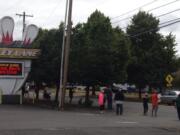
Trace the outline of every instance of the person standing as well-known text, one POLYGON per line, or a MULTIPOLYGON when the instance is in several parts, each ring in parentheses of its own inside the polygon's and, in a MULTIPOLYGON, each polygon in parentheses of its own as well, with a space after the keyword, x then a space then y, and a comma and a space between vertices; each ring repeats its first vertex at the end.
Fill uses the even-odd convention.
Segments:
POLYGON ((116 115, 120 115, 118 114, 122 115, 123 113, 123 106, 124 98, 124 94, 122 90, 118 90, 118 92, 116 92, 114 99, 115 100, 116 108, 116 115))
POLYGON ((158 94, 158 104, 161 103, 161 97, 162 97, 160 92, 158 92, 157 96, 158 94))
POLYGON ((106 94, 107 102, 107 106, 108 110, 112 110, 112 91, 110 87, 108 87, 104 90, 106 90, 106 94))
POLYGON ((156 91, 157 90, 154 90, 151 96, 152 108, 152 116, 153 116, 157 117, 158 105, 158 95, 156 91))
POLYGON ((73 87, 70 87, 69 90, 69 101, 70 105, 72 102, 74 91, 73 92, 73 87))
POLYGON ((99 93, 98 98, 98 102, 100 110, 100 113, 103 113, 104 111, 104 91, 102 89, 99 93))
POLYGON ((180 93, 175 101, 175 107, 176 107, 179 120, 180 120, 180 93))
POLYGON ((146 93, 148 92, 144 93, 143 98, 143 114, 146 115, 147 115, 148 109, 148 101, 149 101, 148 97, 148 93, 146 93))

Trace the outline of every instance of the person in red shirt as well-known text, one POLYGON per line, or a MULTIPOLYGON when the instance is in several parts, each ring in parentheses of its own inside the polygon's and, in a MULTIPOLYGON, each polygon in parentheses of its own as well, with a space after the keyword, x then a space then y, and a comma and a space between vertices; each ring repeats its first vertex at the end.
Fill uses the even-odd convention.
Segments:
POLYGON ((152 116, 156 116, 155 117, 157 116, 158 106, 158 95, 156 90, 153 90, 153 92, 151 96, 152 108, 152 116))

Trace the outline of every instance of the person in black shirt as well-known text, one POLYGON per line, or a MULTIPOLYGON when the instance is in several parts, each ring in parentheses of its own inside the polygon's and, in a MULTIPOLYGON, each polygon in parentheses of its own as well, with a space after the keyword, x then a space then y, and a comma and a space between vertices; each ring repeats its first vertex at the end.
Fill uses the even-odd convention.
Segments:
POLYGON ((149 101, 148 97, 148 93, 145 93, 143 96, 143 114, 146 115, 147 115, 148 109, 148 101, 149 101))
POLYGON ((119 114, 122 115, 123 113, 123 104, 124 98, 124 94, 122 90, 118 90, 118 93, 117 91, 114 98, 116 105, 116 114, 119 115, 119 114))
POLYGON ((177 108, 177 112, 179 120, 180 120, 180 93, 175 101, 175 107, 177 108))

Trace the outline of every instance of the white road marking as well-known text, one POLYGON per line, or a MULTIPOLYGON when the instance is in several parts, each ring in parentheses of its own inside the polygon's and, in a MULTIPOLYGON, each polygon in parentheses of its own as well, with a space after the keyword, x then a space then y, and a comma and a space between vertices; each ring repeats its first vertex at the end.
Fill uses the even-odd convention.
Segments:
POLYGON ((62 130, 71 130, 73 128, 40 128, 43 130, 55 131, 59 130, 57 131, 62 130))
POLYGON ((137 124, 138 122, 125 121, 117 121, 117 123, 124 124, 137 124))
POLYGON ((44 130, 55 131, 59 129, 55 128, 42 128, 42 130, 44 130))
POLYGON ((87 116, 95 116, 95 114, 89 113, 79 113, 75 115, 87 116))

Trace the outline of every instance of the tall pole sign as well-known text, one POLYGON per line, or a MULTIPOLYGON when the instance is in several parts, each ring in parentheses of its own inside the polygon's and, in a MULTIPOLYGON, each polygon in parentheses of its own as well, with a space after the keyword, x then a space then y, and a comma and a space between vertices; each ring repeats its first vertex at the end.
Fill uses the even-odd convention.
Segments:
MULTIPOLYGON (((39 31, 38 27, 32 24, 27 26, 24 30, 23 35, 23 37, 21 41, 14 41, 13 38, 14 22, 13 18, 12 18, 8 16, 4 16, 0 21, 0 91, 3 94, 2 99, 3 99, 2 103, 7 103, 16 102, 18 101, 9 101, 15 96, 17 96, 17 91, 20 90, 23 84, 26 80, 30 71, 31 67, 31 61, 32 59, 36 59, 39 55, 41 50, 32 48, 31 44, 35 39, 37 36, 39 31)), ((20 104, 20 99, 19 102, 20 104)))

